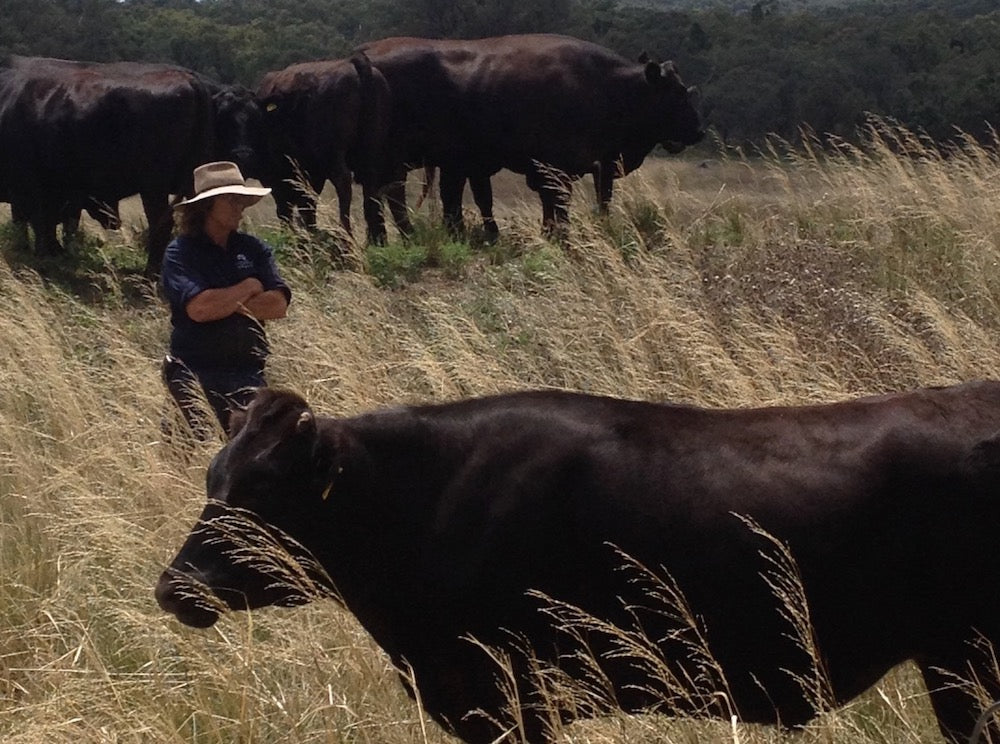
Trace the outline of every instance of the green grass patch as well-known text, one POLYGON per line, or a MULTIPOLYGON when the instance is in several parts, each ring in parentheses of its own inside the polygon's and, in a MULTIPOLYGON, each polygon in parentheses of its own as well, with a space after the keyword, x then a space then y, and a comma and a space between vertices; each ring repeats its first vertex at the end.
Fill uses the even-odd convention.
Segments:
POLYGON ((421 269, 427 265, 429 250, 427 246, 409 242, 400 241, 379 245, 369 245, 365 252, 366 269, 378 286, 389 288, 396 288, 415 281, 420 275, 421 269))

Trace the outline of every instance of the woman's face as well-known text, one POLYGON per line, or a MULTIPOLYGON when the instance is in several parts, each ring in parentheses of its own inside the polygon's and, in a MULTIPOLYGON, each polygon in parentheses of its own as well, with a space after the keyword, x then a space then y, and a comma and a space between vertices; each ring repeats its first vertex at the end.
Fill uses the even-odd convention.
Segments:
POLYGON ((219 231, 232 232, 238 230, 244 209, 250 204, 251 198, 236 194, 223 194, 214 198, 206 216, 206 227, 210 226, 219 231))

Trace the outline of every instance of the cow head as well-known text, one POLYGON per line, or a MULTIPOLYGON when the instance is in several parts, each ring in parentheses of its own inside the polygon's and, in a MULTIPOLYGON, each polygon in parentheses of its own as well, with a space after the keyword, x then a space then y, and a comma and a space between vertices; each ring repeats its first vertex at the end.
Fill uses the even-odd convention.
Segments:
POLYGON ((699 96, 696 87, 685 87, 673 62, 656 62, 643 52, 638 61, 644 66, 644 76, 653 109, 651 113, 654 120, 648 123, 655 128, 655 139, 670 153, 678 153, 686 147, 700 142, 705 134, 698 112, 699 96))
POLYGON ((325 173, 311 173, 307 144, 301 139, 307 135, 304 129, 306 118, 305 99, 294 91, 273 90, 266 79, 258 89, 257 100, 261 115, 261 133, 259 153, 260 181, 271 189, 279 219, 290 223, 295 208, 302 210, 315 209, 315 194, 322 191, 325 173))
POLYGON ((168 568, 161 575, 155 593, 161 607, 187 625, 206 628, 216 622, 221 611, 302 604, 318 596, 329 596, 333 586, 313 555, 319 542, 321 515, 339 464, 332 448, 333 438, 321 436, 316 418, 302 398, 289 392, 262 389, 246 411, 235 414, 231 423, 231 439, 212 460, 206 478, 208 501, 198 522, 168 568))
POLYGON ((214 91, 212 97, 216 125, 217 159, 236 161, 245 176, 259 178, 258 174, 260 170, 259 155, 262 145, 261 125, 262 113, 251 91, 243 86, 219 86, 214 91))

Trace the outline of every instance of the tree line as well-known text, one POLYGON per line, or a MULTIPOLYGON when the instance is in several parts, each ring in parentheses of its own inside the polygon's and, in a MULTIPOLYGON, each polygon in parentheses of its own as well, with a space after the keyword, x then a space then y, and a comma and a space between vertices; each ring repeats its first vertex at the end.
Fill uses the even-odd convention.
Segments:
POLYGON ((697 2, 680 9, 676 3, 640 5, 609 0, 0 0, 0 52, 104 61, 133 60, 174 62, 212 75, 223 82, 253 85, 262 73, 304 60, 347 56, 359 43, 391 35, 467 38, 511 33, 558 32, 592 40, 634 59, 643 51, 676 61, 686 82, 700 87, 706 121, 728 145, 759 145, 770 133, 794 141, 804 128, 852 141, 869 113, 889 118, 940 141, 961 133, 987 140, 1000 117, 1000 18, 995 0, 912 0, 908 2, 867 1, 843 5, 762 0, 723 7, 697 2))

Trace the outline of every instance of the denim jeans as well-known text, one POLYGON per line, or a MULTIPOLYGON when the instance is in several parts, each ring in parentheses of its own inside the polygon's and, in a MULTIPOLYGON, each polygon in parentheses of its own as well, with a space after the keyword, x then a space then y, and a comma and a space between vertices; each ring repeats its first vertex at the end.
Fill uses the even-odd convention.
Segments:
POLYGON ((228 433, 229 420, 232 410, 246 407, 252 399, 257 388, 266 386, 263 363, 239 368, 192 368, 181 360, 168 354, 164 358, 161 368, 162 378, 171 395, 177 403, 186 422, 199 440, 206 440, 210 434, 210 427, 201 414, 202 409, 197 388, 201 387, 224 432, 228 433))

